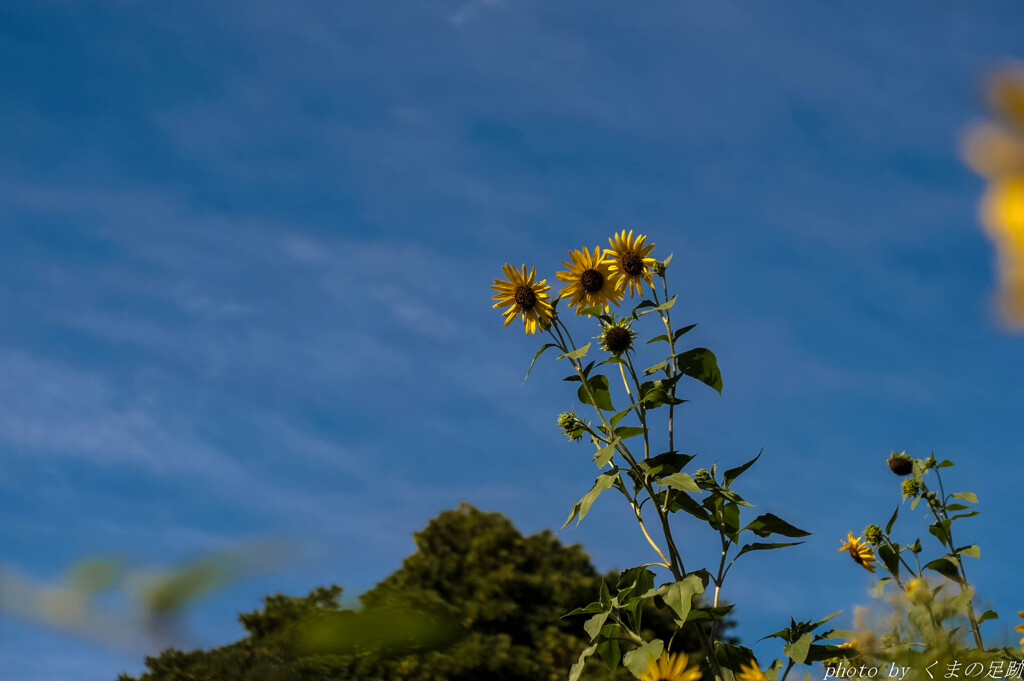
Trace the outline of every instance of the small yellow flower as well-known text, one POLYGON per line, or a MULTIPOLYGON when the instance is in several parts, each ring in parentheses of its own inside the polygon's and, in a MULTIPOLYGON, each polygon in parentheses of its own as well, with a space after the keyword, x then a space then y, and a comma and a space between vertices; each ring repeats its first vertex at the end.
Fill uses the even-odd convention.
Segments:
POLYGON ((568 270, 556 273, 556 278, 569 284, 560 291, 560 297, 568 297, 570 306, 576 307, 578 315, 585 308, 601 305, 605 312, 609 311, 609 301, 617 306, 623 297, 623 292, 618 289, 611 271, 611 262, 602 258, 601 248, 596 246, 592 255, 587 248, 570 251, 571 262, 563 261, 568 270))
POLYGON ((853 532, 848 532, 847 538, 837 550, 840 551, 848 551, 850 555, 856 563, 872 573, 876 571, 876 566, 872 564, 878 561, 871 548, 859 537, 854 537, 853 532))
POLYGON ((851 655, 855 655, 858 651, 856 643, 852 641, 848 641, 835 646, 840 649, 841 649, 845 652, 847 652, 851 655))
POLYGON ((697 665, 688 666, 689 660, 686 653, 671 654, 664 652, 659 659, 652 659, 647 672, 640 676, 640 681, 696 681, 701 678, 701 673, 697 665))
POLYGON ((501 269, 509 280, 494 279, 494 284, 490 287, 498 293, 491 299, 497 301, 492 308, 509 307, 503 313, 506 328, 518 315, 522 319, 526 333, 532 334, 547 327, 554 313, 552 305, 548 302, 550 286, 546 284, 546 280, 535 281, 536 268, 532 268, 528 273, 525 265, 519 270, 506 263, 501 269))
POLYGON ((740 669, 735 675, 736 681, 768 681, 765 675, 759 667, 756 660, 753 660, 749 663, 741 664, 740 669))
MULTIPOLYGON (((1024 633, 1024 623, 1015 626, 1014 630, 1019 633, 1024 633)), ((1024 611, 1018 611, 1018 617, 1024 618, 1024 611)), ((1024 636, 1020 641, 1020 645, 1024 647, 1024 636)))
POLYGON ((610 270, 616 281, 617 286, 624 294, 628 289, 632 298, 634 294, 642 295, 644 281, 653 288, 652 269, 656 261, 649 255, 654 248, 654 244, 645 245, 646 236, 638 234, 634 240, 632 229, 628 233, 624 230, 609 239, 611 249, 605 248, 605 258, 611 261, 610 270))

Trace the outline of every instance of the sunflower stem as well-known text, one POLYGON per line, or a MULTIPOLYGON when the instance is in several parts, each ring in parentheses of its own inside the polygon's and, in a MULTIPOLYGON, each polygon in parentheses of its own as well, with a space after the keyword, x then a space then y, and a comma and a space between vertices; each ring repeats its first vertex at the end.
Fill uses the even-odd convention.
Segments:
MULTIPOLYGON (((958 580, 960 592, 964 593, 970 590, 970 586, 961 556, 957 553, 952 536, 952 523, 950 522, 945 532, 951 555, 955 556, 959 574, 963 580, 958 580)), ((933 516, 940 521, 949 519, 948 512, 945 507, 946 498, 939 468, 935 467, 935 473, 938 481, 941 501, 930 505, 933 516), (941 519, 939 514, 941 511, 941 519)), ((967 602, 966 607, 972 633, 978 650, 984 650, 983 640, 980 631, 980 626, 973 607, 973 598, 967 602)), ((921 487, 927 492, 927 488, 922 480, 921 487)))

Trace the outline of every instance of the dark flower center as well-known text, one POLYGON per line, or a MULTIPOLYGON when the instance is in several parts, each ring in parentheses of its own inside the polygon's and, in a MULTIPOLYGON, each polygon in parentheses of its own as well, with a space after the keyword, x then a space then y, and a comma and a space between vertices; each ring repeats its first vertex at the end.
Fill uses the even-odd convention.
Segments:
POLYGON ((632 334, 625 328, 616 326, 610 328, 606 331, 604 339, 606 348, 609 351, 616 354, 624 352, 630 348, 632 343, 632 334))
POLYGON ((521 285, 516 287, 514 294, 514 299, 516 304, 521 310, 528 311, 533 309, 536 305, 537 300, 536 295, 531 287, 525 285, 521 285))
POLYGON ((631 277, 637 276, 643 273, 644 269, 644 265, 642 257, 635 253, 628 253, 622 256, 620 260, 622 271, 631 277))
POLYGON ((914 468, 911 460, 898 457, 890 457, 887 463, 892 472, 900 476, 904 476, 910 474, 914 468))
POLYGON ((592 269, 588 269, 581 274, 579 279, 581 287, 588 293, 592 294, 601 290, 605 280, 602 274, 596 270, 592 269))

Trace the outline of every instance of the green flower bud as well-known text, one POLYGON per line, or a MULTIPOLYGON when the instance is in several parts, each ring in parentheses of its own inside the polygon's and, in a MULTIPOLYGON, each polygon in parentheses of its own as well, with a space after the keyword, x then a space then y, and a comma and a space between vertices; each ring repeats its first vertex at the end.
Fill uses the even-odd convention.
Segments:
POLYGON ((882 530, 878 525, 870 524, 865 529, 863 533, 866 540, 871 544, 876 546, 882 542, 883 536, 882 530))
POLYGON ((704 484, 707 485, 714 484, 714 481, 709 471, 704 468, 702 468, 695 472, 693 478, 698 485, 704 484))
POLYGON ((907 498, 916 498, 921 491, 921 486, 914 478, 909 478, 904 480, 901 487, 903 495, 907 498))
POLYGON ((667 264, 662 261, 655 261, 655 262, 651 269, 655 275, 660 276, 664 276, 665 272, 667 268, 667 264))
POLYGON ((572 441, 579 441, 585 431, 585 423, 573 412, 560 414, 557 419, 558 426, 562 429, 563 433, 572 441))
POLYGON ((883 648, 891 648, 896 646, 900 644, 900 640, 899 636, 893 633, 886 633, 881 638, 881 644, 883 648))
POLYGON ((907 455, 905 451, 900 453, 893 452, 890 456, 887 461, 889 467, 893 473, 899 476, 906 476, 913 472, 913 458, 907 455))

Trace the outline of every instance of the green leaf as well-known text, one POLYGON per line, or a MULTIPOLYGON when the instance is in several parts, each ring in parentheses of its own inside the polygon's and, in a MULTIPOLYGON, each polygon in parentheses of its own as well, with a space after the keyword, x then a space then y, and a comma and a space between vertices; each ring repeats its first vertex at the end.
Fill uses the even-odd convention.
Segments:
POLYGON ((626 416, 632 412, 635 406, 636 405, 631 405, 623 410, 618 412, 609 419, 609 425, 613 428, 626 416))
POLYGON ((598 449, 595 454, 594 460, 598 467, 601 468, 610 462, 614 456, 617 440, 612 440, 614 441, 598 449))
POLYGON ((588 379, 585 385, 581 385, 578 391, 578 398, 581 403, 595 406, 599 409, 607 411, 614 411, 609 390, 609 382, 607 377, 603 375, 597 375, 588 379))
POLYGON ((693 492, 697 493, 701 491, 691 476, 685 473, 679 472, 655 480, 660 485, 669 487, 686 492, 693 492))
POLYGON ((950 460, 946 459, 937 464, 936 463, 936 468, 940 468, 953 467, 954 463, 950 460))
POLYGON ((599 602, 594 602, 583 607, 574 609, 574 610, 562 616, 562 618, 585 614, 593 614, 602 612, 608 609, 605 605, 599 602))
POLYGON ((679 370, 684 374, 700 381, 713 388, 721 394, 723 386, 721 374, 714 353, 706 348, 697 348, 678 354, 676 357, 679 364, 679 370))
POLYGON ((637 317, 657 311, 665 311, 673 307, 677 299, 675 294, 668 302, 656 306, 654 302, 647 300, 642 301, 636 308, 634 308, 633 316, 637 317), (639 312, 637 311, 644 308, 644 312, 639 312))
POLYGON ((686 619, 687 622, 708 620, 709 621, 723 619, 735 606, 731 604, 729 605, 714 607, 710 606, 698 608, 692 608, 686 619))
POLYGON ((594 485, 588 493, 578 502, 574 505, 570 515, 563 525, 562 529, 568 525, 572 520, 578 516, 577 525, 581 522, 600 493, 610 488, 618 478, 618 471, 609 471, 598 477, 594 485))
POLYGON ((885 531, 886 536, 891 533, 892 528, 896 521, 898 516, 899 506, 897 506, 892 515, 886 526, 885 531))
POLYGON ((639 460, 638 464, 649 476, 668 475, 679 472, 693 460, 694 456, 683 454, 676 452, 667 452, 657 455, 646 460, 639 460))
POLYGON ((676 341, 691 330, 696 327, 697 324, 690 324, 675 331, 673 340, 676 341))
MULTIPOLYGON (((668 509, 672 513, 682 510, 699 519, 706 522, 711 522, 711 516, 694 499, 684 492, 678 491, 672 495, 668 509)), ((658 503, 664 504, 664 498, 668 491, 659 494, 658 503)))
POLYGON ((569 358, 570 359, 581 359, 586 356, 592 343, 587 343, 586 345, 579 348, 573 351, 564 354, 557 357, 557 359, 569 358))
POLYGON ((756 457, 741 466, 731 469, 726 470, 723 477, 725 487, 728 488, 732 482, 753 465, 759 458, 763 452, 763 448, 756 457))
POLYGON ((610 610, 593 615, 584 625, 584 629, 587 633, 591 641, 595 640, 604 626, 607 619, 610 615, 610 610))
POLYGON ((601 305, 594 305, 579 311, 579 314, 599 318, 606 321, 610 321, 611 319, 604 311, 604 307, 601 305))
POLYGON ((666 334, 662 334, 649 339, 646 344, 650 344, 659 341, 669 342, 669 336, 666 334))
POLYGON ((957 567, 957 563, 951 560, 949 556, 944 556, 928 563, 924 567, 935 571, 950 579, 959 583, 961 580, 957 567))
POLYGON ((603 627, 599 633, 597 645, 597 653, 609 670, 614 672, 618 667, 621 661, 620 632, 620 627, 616 624, 608 624, 603 627))
POLYGON ((951 523, 951 519, 944 519, 946 520, 937 521, 929 525, 929 532, 938 539, 941 543, 945 544, 949 543, 949 528, 951 523))
MULTIPOLYGON (((628 652, 623 656, 622 661, 623 665, 637 678, 648 671, 651 660, 659 658, 664 650, 664 643, 659 639, 655 639, 628 652)), ((570 681, 575 681, 575 679, 570 678, 570 681)))
POLYGON ((736 558, 743 554, 755 551, 769 550, 794 546, 801 544, 805 542, 766 543, 756 543, 747 544, 742 546, 736 556, 736 558))
POLYGON ((690 574, 682 580, 668 585, 662 596, 667 606, 671 608, 676 615, 677 622, 681 623, 685 621, 691 609, 693 597, 703 592, 704 586, 699 576, 690 574))
POLYGON ((663 361, 650 367, 644 369, 644 375, 649 376, 660 371, 664 369, 668 361, 663 361))
POLYGON ((764 538, 772 534, 777 534, 788 537, 805 537, 811 534, 792 525, 771 513, 767 513, 757 517, 742 530, 749 530, 758 536, 764 538))
POLYGON ((784 654, 798 664, 802 664, 806 660, 809 649, 814 637, 813 631, 802 634, 798 640, 783 647, 784 654))
POLYGON ((977 545, 970 545, 956 549, 956 553, 959 555, 964 555, 980 559, 980 547, 977 545))
POLYGON ((629 569, 620 574, 617 584, 617 595, 620 605, 624 606, 635 598, 644 599, 653 587, 654 581, 654 573, 645 566, 639 566, 629 569))
POLYGON ((642 427, 628 426, 624 426, 615 429, 615 434, 622 440, 644 434, 647 430, 642 427))
POLYGON ((528 379, 536 362, 543 353, 548 349, 552 347, 559 347, 554 343, 547 343, 542 345, 535 355, 531 363, 527 373, 524 379, 524 383, 528 379))
POLYGON ((987 610, 979 616, 978 621, 980 623, 989 620, 995 620, 1000 618, 997 612, 993 610, 987 610))
POLYGON ((592 645, 583 650, 576 664, 571 667, 569 675, 569 681, 578 681, 585 667, 587 658, 594 654, 597 649, 597 645, 592 645))
POLYGON ((899 560, 899 544, 895 544, 891 547, 887 544, 882 544, 877 549, 877 555, 890 573, 898 578, 900 565, 899 560))
POLYGON ((978 503, 978 498, 976 494, 971 492, 959 492, 951 495, 952 498, 961 500, 966 501, 969 503, 978 503))

